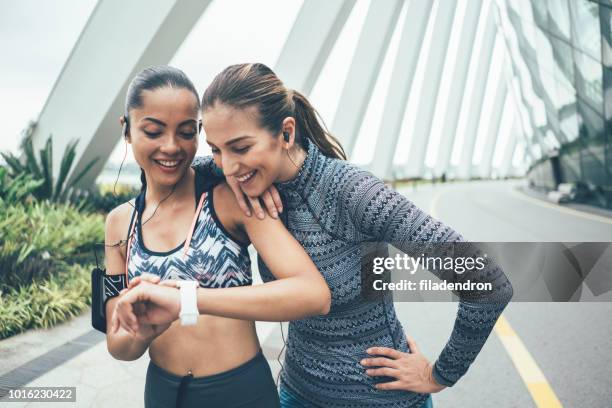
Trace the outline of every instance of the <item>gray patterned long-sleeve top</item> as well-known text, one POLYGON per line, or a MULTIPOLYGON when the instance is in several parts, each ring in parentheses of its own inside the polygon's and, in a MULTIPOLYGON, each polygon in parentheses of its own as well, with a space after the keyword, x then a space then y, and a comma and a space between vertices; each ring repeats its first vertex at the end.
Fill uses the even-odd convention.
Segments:
MULTIPOLYGON (((282 382, 292 392, 317 407, 420 407, 429 395, 405 391, 391 391, 377 390, 374 385, 382 380, 367 375, 360 361, 367 356, 366 349, 373 346, 389 347, 404 352, 409 352, 404 331, 397 317, 391 296, 382 296, 376 300, 365 300, 361 292, 361 255, 363 242, 388 242, 407 252, 409 243, 417 241, 432 242, 455 242, 464 240, 458 233, 425 213, 373 175, 345 161, 325 157, 313 143, 307 142, 307 157, 297 177, 290 181, 276 185, 283 199, 285 224, 294 237, 300 242, 325 278, 331 290, 332 302, 329 314, 290 322, 282 382)), ((475 301, 459 295, 458 311, 451 336, 434 365, 433 376, 438 383, 451 386, 465 373, 483 346, 500 314, 512 296, 512 286, 500 268, 490 261, 482 272, 493 286, 486 299, 475 301)), ((260 258, 259 269, 264 282, 275 278, 260 258)), ((211 169, 211 160, 198 158, 198 167, 211 169)))

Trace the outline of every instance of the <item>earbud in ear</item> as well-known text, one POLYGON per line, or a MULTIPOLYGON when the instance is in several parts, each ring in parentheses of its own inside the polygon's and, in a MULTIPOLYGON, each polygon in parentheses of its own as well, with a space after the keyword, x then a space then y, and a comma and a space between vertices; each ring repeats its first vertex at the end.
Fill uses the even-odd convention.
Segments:
POLYGON ((124 138, 128 138, 129 134, 128 135, 129 129, 129 118, 127 114, 125 114, 123 118, 124 118, 123 128, 122 131, 124 138))
POLYGON ((290 138, 290 136, 289 132, 285 131, 283 131, 283 137, 285 142, 288 143, 290 138))

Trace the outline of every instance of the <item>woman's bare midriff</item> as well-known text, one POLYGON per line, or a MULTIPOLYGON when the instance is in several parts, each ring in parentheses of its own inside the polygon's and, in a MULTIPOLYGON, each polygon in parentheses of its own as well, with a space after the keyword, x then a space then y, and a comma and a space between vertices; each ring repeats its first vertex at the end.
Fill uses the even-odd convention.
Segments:
POLYGON ((181 326, 179 321, 173 322, 170 328, 152 342, 149 348, 149 354, 152 361, 157 365, 167 371, 178 376, 185 376, 190 370, 195 377, 206 376, 216 374, 233 369, 252 359, 260 350, 254 322, 206 315, 200 315, 196 326, 181 326))

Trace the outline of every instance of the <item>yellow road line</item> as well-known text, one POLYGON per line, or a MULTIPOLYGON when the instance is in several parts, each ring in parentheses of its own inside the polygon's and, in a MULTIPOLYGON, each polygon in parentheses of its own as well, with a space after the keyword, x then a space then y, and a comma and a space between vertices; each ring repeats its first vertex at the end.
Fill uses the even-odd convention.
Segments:
POLYGON ((503 314, 499 318, 494 329, 496 334, 502 343, 523 381, 527 387, 535 403, 538 408, 553 408, 562 407, 561 403, 546 379, 543 373, 517 334, 513 329, 503 314))
MULTIPOLYGON (((513 329, 503 314, 501 314, 495 326, 494 330, 512 361, 522 380, 525 384, 535 403, 538 408, 561 408, 563 407, 538 365, 518 335, 513 329)), ((437 219, 438 217, 436 209, 438 202, 444 191, 442 190, 436 190, 430 204, 430 215, 437 219)))
POLYGON ((510 193, 518 198, 546 208, 554 209, 560 212, 567 214, 572 215, 591 220, 608 224, 612 224, 612 219, 603 216, 592 214, 556 204, 532 197, 524 193, 512 188, 510 193))

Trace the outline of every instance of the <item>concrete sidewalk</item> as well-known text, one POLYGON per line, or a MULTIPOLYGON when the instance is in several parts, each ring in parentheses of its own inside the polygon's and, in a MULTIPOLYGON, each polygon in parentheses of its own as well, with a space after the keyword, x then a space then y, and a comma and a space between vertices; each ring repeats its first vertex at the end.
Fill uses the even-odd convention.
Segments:
MULTIPOLYGON (((106 408, 111 406, 125 408, 135 408, 144 406, 144 382, 149 359, 147 352, 139 360, 128 362, 116 360, 107 352, 105 336, 91 327, 90 310, 86 310, 81 316, 52 328, 32 330, 0 341, 0 391, 22 386, 35 387, 54 387, 65 386, 76 387, 76 402, 54 402, 53 407, 77 407, 106 408)), ((283 344, 280 323, 256 322, 256 329, 265 356, 276 380, 281 367, 278 360, 283 344)), ((39 407, 39 402, 9 402, 0 399, 0 407, 39 407)), ((251 246, 249 250, 253 268, 253 284, 262 283, 258 272, 255 252, 251 246)), ((286 334, 287 324, 283 323, 283 328, 286 334)))
MULTIPOLYGON (((81 407, 104 408, 110 407, 133 408, 143 406, 145 376, 149 360, 148 352, 136 361, 127 362, 116 360, 108 353, 104 334, 91 330, 89 310, 81 316, 71 321, 48 330, 35 330, 0 341, 0 357, 3 362, 0 374, 4 384, 8 382, 18 383, 43 371, 42 375, 22 385, 30 387, 52 387, 65 386, 76 387, 76 402, 54 402, 53 407, 81 407)), ((277 359, 282 346, 279 323, 257 322, 257 330, 264 352, 273 372, 275 380, 280 368, 277 359)), ((0 407, 39 407, 39 402, 9 402, 0 399, 0 407)))

